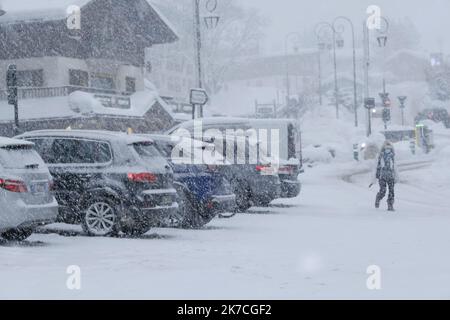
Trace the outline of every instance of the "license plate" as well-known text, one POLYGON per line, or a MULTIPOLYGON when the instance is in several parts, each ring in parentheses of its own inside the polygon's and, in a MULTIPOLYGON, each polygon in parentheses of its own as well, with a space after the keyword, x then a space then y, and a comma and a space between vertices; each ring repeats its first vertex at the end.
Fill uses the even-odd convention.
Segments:
POLYGON ((49 187, 47 183, 43 183, 39 184, 32 184, 30 187, 30 192, 34 194, 43 194, 48 193, 49 189, 49 187))
POLYGON ((171 196, 163 196, 161 199, 161 205, 165 206, 170 205, 172 205, 173 201, 171 196))

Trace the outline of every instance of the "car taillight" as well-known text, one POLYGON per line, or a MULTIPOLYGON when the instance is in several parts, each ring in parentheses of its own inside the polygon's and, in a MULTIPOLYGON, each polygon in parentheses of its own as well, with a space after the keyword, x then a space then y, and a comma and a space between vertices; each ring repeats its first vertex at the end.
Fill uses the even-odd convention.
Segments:
POLYGON ((128 176, 128 180, 132 182, 147 183, 155 183, 157 180, 157 176, 151 173, 128 173, 127 178, 128 176))
POLYGON ((4 189, 10 192, 19 193, 24 193, 28 192, 28 190, 26 184, 22 181, 18 180, 0 179, 0 188, 4 189))
POLYGON ((274 167, 273 169, 271 165, 257 165, 256 167, 256 171, 263 175, 273 175, 274 173, 274 167))
POLYGON ((295 167, 293 166, 289 166, 290 165, 286 166, 281 166, 278 171, 279 171, 279 174, 285 174, 290 175, 294 174, 295 170, 295 167))
POLYGON ((218 170, 218 166, 216 165, 207 165, 207 170, 210 172, 216 172, 218 170))

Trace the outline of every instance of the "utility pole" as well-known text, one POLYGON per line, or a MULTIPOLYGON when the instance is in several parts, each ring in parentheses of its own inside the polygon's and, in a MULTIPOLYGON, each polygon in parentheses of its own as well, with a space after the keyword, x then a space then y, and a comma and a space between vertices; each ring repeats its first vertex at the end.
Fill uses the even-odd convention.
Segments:
MULTIPOLYGON (((370 98, 369 79, 370 57, 370 47, 369 30, 365 20, 363 23, 363 29, 364 43, 363 47, 364 51, 364 66, 363 64, 364 70, 364 98, 366 102, 370 98)), ((372 130, 371 120, 372 118, 372 108, 367 108, 367 137, 371 136, 372 130)))
POLYGON ((337 69, 337 65, 336 46, 336 31, 332 25, 331 27, 333 31, 332 33, 333 35, 333 55, 334 75, 334 85, 335 85, 334 89, 336 113, 336 118, 339 119, 339 100, 338 84, 337 69))
POLYGON ((323 105, 322 90, 322 72, 321 55, 321 51, 319 47, 318 54, 318 74, 319 86, 318 90, 319 98, 319 103, 321 107, 323 105))
POLYGON ((18 135, 19 131, 19 121, 18 98, 18 94, 17 71, 17 66, 13 64, 8 66, 6 81, 7 85, 8 103, 9 104, 14 106, 14 134, 18 135))
MULTIPOLYGON (((203 89, 202 59, 201 54, 202 45, 201 34, 200 11, 200 0, 194 0, 194 12, 195 32, 196 36, 195 41, 196 41, 197 59, 196 58, 197 64, 197 85, 199 89, 203 89)), ((193 117, 196 118, 197 116, 197 107, 195 104, 193 107, 193 117)), ((203 106, 199 106, 199 117, 202 118, 203 116, 203 106)))

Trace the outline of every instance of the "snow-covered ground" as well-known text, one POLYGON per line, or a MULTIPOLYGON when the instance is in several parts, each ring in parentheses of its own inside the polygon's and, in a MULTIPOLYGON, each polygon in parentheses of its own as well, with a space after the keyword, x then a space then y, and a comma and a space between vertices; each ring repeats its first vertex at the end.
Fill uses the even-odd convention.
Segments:
POLYGON ((52 226, 52 230, 67 229, 65 234, 34 234, 29 241, 18 244, 1 243, 0 250, 0 298, 185 298, 285 298, 289 299, 314 298, 450 298, 450 260, 447 256, 450 234, 449 198, 444 189, 437 188, 428 180, 422 184, 417 178, 433 171, 434 167, 440 168, 441 164, 429 156, 405 160, 400 164, 402 182, 398 186, 397 212, 393 214, 373 209, 375 190, 368 190, 370 177, 368 164, 356 165, 349 163, 319 165, 303 174, 304 189, 300 198, 288 200, 278 200, 269 208, 254 208, 247 214, 242 214, 230 219, 216 220, 204 230, 188 231, 169 229, 156 229, 140 239, 87 238, 81 235, 77 227, 52 226), (381 290, 373 291, 366 289, 367 267, 375 264, 381 268, 381 290), (81 267, 81 290, 70 291, 66 286, 68 275, 66 271, 71 264, 81 267))

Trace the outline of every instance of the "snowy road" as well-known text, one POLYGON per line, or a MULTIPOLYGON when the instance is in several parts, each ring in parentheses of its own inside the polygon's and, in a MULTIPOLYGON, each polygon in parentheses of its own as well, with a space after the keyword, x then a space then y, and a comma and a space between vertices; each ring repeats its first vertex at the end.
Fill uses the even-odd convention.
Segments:
POLYGON ((30 241, 19 244, 0 243, 0 298, 179 298, 183 299, 210 298, 284 298, 291 299, 316 298, 450 298, 450 259, 447 254, 450 243, 450 216, 448 210, 450 198, 443 192, 415 183, 414 178, 429 166, 420 165, 402 174, 402 182, 397 189, 398 198, 396 214, 388 214, 385 209, 375 210, 373 204, 376 190, 368 190, 369 175, 363 173, 365 168, 329 164, 310 169, 303 177, 304 191, 299 199, 279 200, 269 208, 257 208, 231 219, 215 220, 207 229, 196 231, 158 229, 140 239, 85 238, 75 228, 63 236, 56 234, 39 234, 31 236, 30 241), (369 291, 366 286, 367 275, 366 270, 371 264, 381 267, 382 290, 369 291), (66 286, 66 268, 74 264, 81 268, 81 290, 70 291, 66 286), (341 178, 346 174, 351 176, 350 183, 341 178))

